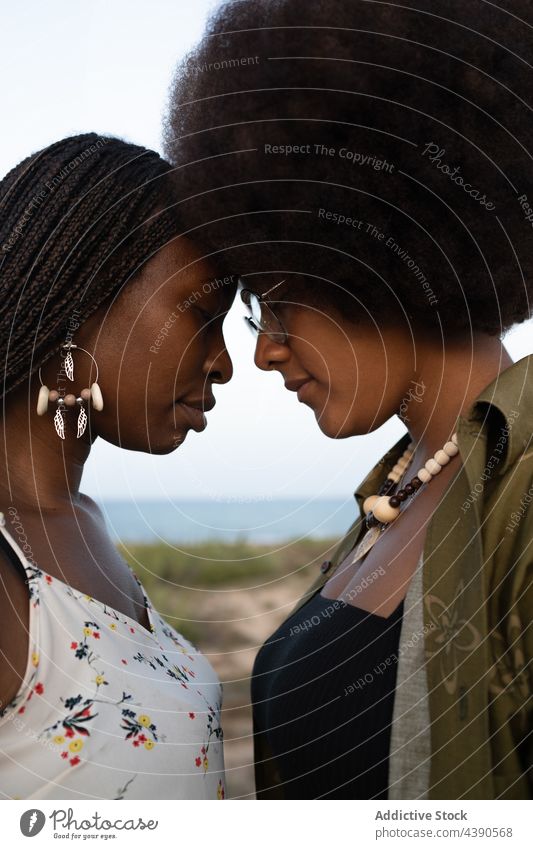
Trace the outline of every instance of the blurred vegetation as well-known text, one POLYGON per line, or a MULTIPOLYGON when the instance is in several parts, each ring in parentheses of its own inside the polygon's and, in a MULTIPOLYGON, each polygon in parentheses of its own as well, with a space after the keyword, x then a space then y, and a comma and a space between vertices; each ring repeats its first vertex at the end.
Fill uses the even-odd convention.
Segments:
POLYGON ((245 542, 226 543, 215 541, 192 545, 184 549, 164 543, 158 544, 146 544, 120 545, 119 550, 132 567, 148 590, 153 583, 163 580, 189 587, 245 586, 253 587, 258 580, 286 576, 307 566, 310 562, 314 562, 329 545, 328 541, 310 539, 276 545, 255 545, 245 542))
POLYGON ((317 565, 328 556, 335 541, 302 539, 274 545, 257 545, 242 541, 230 543, 215 541, 188 545, 185 549, 168 543, 153 544, 122 544, 118 546, 120 553, 129 564, 143 585, 155 608, 188 638, 201 646, 207 639, 205 628, 209 631, 209 623, 197 620, 199 606, 203 608, 211 591, 218 593, 231 590, 258 592, 272 586, 286 586, 289 594, 289 584, 310 584, 317 573, 317 565))

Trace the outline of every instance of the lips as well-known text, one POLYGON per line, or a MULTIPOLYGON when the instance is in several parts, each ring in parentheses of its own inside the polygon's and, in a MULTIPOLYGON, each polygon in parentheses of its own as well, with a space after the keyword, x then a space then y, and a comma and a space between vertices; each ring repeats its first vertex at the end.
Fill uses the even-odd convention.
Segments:
POLYGON ((213 409, 216 403, 215 397, 211 396, 207 398, 198 400, 177 400, 175 403, 175 408, 181 411, 186 419, 191 428, 197 432, 203 431, 207 425, 207 421, 205 413, 213 409))
POLYGON ((298 379, 285 381, 285 386, 289 391, 298 392, 299 389, 307 383, 310 382, 311 378, 301 378, 303 379, 298 379))
POLYGON ((208 412, 213 409, 216 404, 216 400, 213 395, 208 397, 195 400, 191 399, 178 399, 177 403, 183 404, 194 409, 199 410, 203 412, 208 412))
POLYGON ((308 390, 311 386, 313 382, 312 378, 308 377, 304 378, 285 381, 285 387, 290 391, 296 392, 299 402, 305 402, 308 390))

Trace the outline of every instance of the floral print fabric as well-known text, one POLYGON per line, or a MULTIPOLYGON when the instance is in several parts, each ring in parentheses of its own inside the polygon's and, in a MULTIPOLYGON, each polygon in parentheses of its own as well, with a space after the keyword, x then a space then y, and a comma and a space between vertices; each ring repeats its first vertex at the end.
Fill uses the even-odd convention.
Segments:
POLYGON ((73 588, 27 561, 5 528, 0 513, 0 529, 25 568, 29 592, 30 616, 28 659, 24 681, 13 701, 0 709, 0 798, 43 799, 222 799, 225 795, 222 732, 220 724, 221 686, 209 661, 157 614, 137 578, 144 595, 150 631, 128 616, 73 588))

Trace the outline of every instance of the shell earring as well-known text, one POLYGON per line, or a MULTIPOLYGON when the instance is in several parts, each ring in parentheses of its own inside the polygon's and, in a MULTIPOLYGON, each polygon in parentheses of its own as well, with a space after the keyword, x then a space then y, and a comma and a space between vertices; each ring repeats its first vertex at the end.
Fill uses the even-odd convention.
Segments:
POLYGON ((50 390, 42 381, 40 367, 38 374, 41 386, 37 402, 37 414, 41 416, 46 414, 49 402, 57 402, 57 407, 54 417, 54 426, 59 437, 65 440, 65 413, 68 407, 80 406, 77 423, 77 438, 81 437, 85 431, 88 419, 84 404, 91 400, 93 408, 98 411, 103 410, 103 398, 98 382, 98 366, 92 354, 81 347, 69 342, 61 346, 63 361, 63 370, 70 381, 74 381, 74 362, 72 354, 72 350, 82 351, 92 359, 96 369, 96 377, 90 388, 85 388, 81 390, 79 397, 71 393, 63 394, 57 389, 50 390))

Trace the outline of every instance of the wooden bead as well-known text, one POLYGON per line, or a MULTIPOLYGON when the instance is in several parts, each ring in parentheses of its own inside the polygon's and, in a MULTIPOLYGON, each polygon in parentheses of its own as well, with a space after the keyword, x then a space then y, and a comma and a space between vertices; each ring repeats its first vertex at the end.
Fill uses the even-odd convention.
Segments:
POLYGON ((398 496, 399 495, 395 495, 390 497, 389 502, 390 506, 394 508, 398 508, 400 505, 400 500, 398 496))
POLYGON ((422 486, 422 482, 419 478, 415 476, 411 481, 411 484, 415 490, 417 490, 422 486))
POLYGON ((397 462, 393 468, 392 470, 392 474, 397 476, 398 479, 402 476, 405 470, 405 467, 400 466, 397 462))
POLYGON ((83 388, 80 393, 80 397, 85 401, 89 401, 91 397, 91 390, 88 388, 83 388))
POLYGON ((395 495, 401 503, 407 499, 407 495, 404 489, 403 488, 398 491, 395 495))
POLYGON ((380 496, 374 495, 370 495, 372 496, 367 497, 363 503, 363 510, 365 514, 366 514, 372 510, 374 505, 380 496))
POLYGON ((417 476, 422 482, 423 483, 427 483, 431 480, 432 476, 432 475, 426 468, 422 468, 417 472, 417 476))
POLYGON ((65 395, 64 401, 66 406, 67 406, 71 407, 76 405, 76 397, 74 394, 68 393, 70 394, 65 395))
POLYGON ((445 465, 450 461, 450 457, 444 450, 440 449, 435 453, 434 458, 441 466, 445 465))
POLYGON ((94 382, 91 387, 91 392, 92 404, 95 410, 100 411, 102 410, 104 405, 103 400, 102 394, 100 388, 96 382, 94 382))
POLYGON ((457 439, 457 435, 458 434, 454 433, 451 438, 451 441, 457 446, 458 444, 457 439))
POLYGON ((51 402, 55 402, 59 399, 59 394, 58 390, 54 390, 56 389, 50 391, 49 395, 49 399, 51 402))
POLYGON ((444 445, 443 451, 451 458, 457 454, 459 450, 456 444, 450 441, 444 445))
POLYGON ((49 394, 49 389, 44 385, 42 385, 39 391, 37 405, 37 415, 42 416, 47 412, 48 406, 49 394))
POLYGON ((425 464, 426 469, 433 477, 441 471, 442 467, 435 459, 431 458, 425 464))
POLYGON ((382 496, 376 502, 372 511, 377 520, 384 523, 388 523, 396 519, 400 512, 399 506, 395 508, 390 505, 390 499, 386 496, 382 496))
POLYGON ((404 487, 404 490, 407 496, 411 496, 414 492, 414 490, 413 486, 409 483, 404 487))
POLYGON ((378 495, 383 495, 388 494, 391 489, 395 487, 395 482, 389 479, 385 480, 378 490, 378 495))

